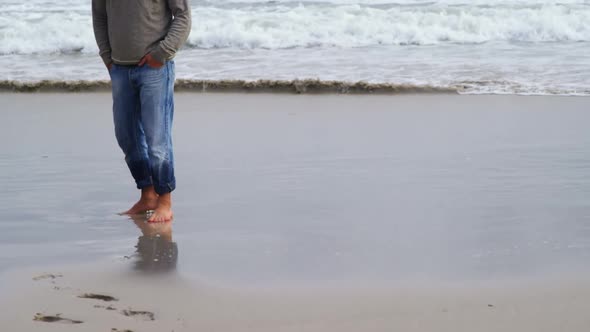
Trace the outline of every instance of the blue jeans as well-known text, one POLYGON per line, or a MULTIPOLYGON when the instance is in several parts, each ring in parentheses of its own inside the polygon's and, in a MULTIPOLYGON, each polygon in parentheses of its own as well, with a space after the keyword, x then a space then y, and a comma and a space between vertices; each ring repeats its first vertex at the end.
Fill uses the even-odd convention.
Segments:
POLYGON ((157 69, 144 65, 140 67, 136 66, 126 66, 114 64, 109 72, 112 80, 113 112, 116 139, 125 156, 126 162, 139 189, 153 185, 158 194, 168 193, 174 190, 176 186, 171 132, 174 108, 173 92, 175 76, 174 61, 169 61, 162 67, 157 69))

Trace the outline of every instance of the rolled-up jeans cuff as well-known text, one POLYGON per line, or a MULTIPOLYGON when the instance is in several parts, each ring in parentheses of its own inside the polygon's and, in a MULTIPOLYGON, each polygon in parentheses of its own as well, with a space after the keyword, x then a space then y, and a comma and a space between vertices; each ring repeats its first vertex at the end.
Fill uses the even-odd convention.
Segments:
POLYGON ((153 185, 151 179, 146 179, 148 180, 144 180, 138 181, 136 182, 137 186, 137 189, 142 189, 153 185))
POLYGON ((158 195, 167 194, 165 193, 170 193, 175 190, 176 186, 175 182, 173 182, 163 185, 154 185, 155 190, 158 195))

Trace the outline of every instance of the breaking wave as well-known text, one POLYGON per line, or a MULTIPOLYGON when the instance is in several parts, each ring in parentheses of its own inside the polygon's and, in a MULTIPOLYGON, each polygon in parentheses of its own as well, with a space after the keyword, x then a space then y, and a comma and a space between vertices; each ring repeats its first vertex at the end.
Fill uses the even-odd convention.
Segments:
MULTIPOLYGON (((224 1, 218 3, 207 1, 198 1, 193 7, 193 28, 187 47, 197 48, 285 49, 303 47, 339 47, 344 48, 380 45, 431 45, 447 43, 476 44, 497 41, 525 43, 550 42, 590 42, 590 4, 586 2, 547 4, 528 1, 521 3, 502 2, 485 5, 477 1, 472 4, 431 2, 417 3, 407 0, 405 4, 382 4, 378 1, 359 4, 349 4, 322 2, 298 3, 287 1, 264 2, 248 1, 238 6, 234 2, 224 1)), ((22 4, 3 5, 0 11, 0 54, 97 53, 92 28, 89 4, 72 1, 58 6, 22 4)))

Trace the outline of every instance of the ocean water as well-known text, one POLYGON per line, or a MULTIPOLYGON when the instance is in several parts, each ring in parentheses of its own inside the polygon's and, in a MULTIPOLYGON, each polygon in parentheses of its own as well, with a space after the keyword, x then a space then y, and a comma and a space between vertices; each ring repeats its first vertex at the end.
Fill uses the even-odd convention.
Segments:
MULTIPOLYGON (((312 79, 357 82, 404 84, 455 89, 462 93, 590 95, 590 0, 492 0, 488 1, 444 0, 329 0, 325 1, 291 0, 192 0, 193 25, 189 41, 177 58, 178 78, 201 80, 281 80, 312 79)), ((90 0, 34 0, 28 1, 0 0, 0 79, 9 81, 70 80, 107 80, 108 76, 97 55, 91 24, 90 0)))

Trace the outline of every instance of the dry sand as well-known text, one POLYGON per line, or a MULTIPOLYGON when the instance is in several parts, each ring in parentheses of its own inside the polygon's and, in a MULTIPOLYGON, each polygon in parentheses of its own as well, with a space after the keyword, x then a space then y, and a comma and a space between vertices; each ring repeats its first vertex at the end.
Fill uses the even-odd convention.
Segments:
POLYGON ((8 277, 13 287, 8 296, 2 296, 0 318, 3 331, 109 331, 113 329, 139 331, 374 331, 519 331, 586 331, 590 325, 587 309, 590 304, 590 285, 587 281, 551 280, 523 283, 519 282, 471 285, 409 285, 396 287, 362 286, 326 286, 279 288, 234 288, 189 281, 175 275, 163 276, 143 276, 128 272, 119 264, 112 264, 102 266, 77 266, 51 270, 54 277, 32 279, 46 274, 33 275, 32 270, 18 272, 8 277), (59 317, 82 322, 76 325, 67 320, 49 323, 34 320, 36 314, 59 317), (86 294, 98 294, 113 297, 113 301, 79 298, 86 294))

